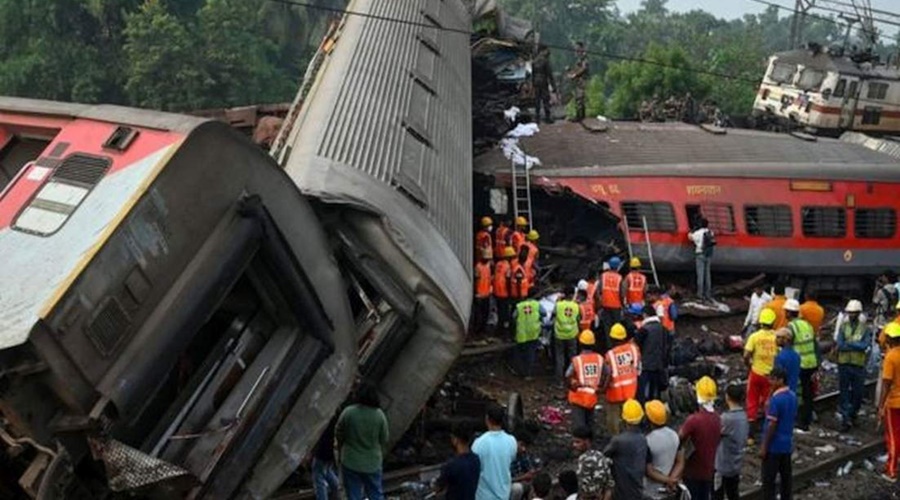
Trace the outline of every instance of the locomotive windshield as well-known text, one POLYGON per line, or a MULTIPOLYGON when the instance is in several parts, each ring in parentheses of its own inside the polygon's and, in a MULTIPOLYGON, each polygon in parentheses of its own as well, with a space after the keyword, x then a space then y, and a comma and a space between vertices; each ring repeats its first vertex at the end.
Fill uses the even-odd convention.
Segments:
POLYGON ((775 62, 771 71, 770 78, 777 83, 788 83, 792 80, 797 68, 796 65, 775 62))
POLYGON ((798 87, 805 90, 818 90, 824 81, 825 73, 821 71, 810 69, 803 69, 800 73, 798 84, 798 87))

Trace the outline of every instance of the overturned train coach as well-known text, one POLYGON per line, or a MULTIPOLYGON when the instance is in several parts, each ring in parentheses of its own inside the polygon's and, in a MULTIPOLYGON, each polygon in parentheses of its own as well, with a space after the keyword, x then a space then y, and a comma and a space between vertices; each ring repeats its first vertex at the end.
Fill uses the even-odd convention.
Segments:
POLYGON ((419 2, 356 2, 352 9, 415 22, 400 27, 372 18, 348 18, 331 31, 293 115, 282 165, 222 123, 183 116, 108 106, 86 106, 0 97, 0 458, 0 497, 97 498, 121 495, 162 498, 269 498, 309 453, 360 377, 377 384, 395 441, 416 416, 461 349, 471 294, 471 176, 468 39, 465 35, 428 29, 427 22, 465 29, 469 16, 460 1, 419 2))

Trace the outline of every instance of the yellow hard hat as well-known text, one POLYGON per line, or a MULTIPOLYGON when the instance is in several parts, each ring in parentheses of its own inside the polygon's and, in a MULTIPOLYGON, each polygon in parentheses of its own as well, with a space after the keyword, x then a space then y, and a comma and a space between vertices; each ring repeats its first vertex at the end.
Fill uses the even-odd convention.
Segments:
POLYGON ((641 267, 641 260, 637 257, 632 257, 630 260, 629 266, 633 269, 637 269, 641 267))
POLYGON ((610 338, 617 340, 624 340, 627 336, 626 330, 624 326, 620 323, 615 323, 611 328, 609 334, 610 338))
POLYGON ((484 227, 488 227, 493 225, 493 220, 489 217, 486 216, 481 218, 481 226, 484 227))
POLYGON ((522 216, 518 216, 515 221, 517 226, 527 226, 528 224, 527 219, 522 216))
POLYGON ((528 241, 537 241, 540 237, 538 231, 534 230, 530 230, 527 235, 526 237, 528 241))
POLYGON ((896 310, 900 311, 900 301, 898 301, 897 305, 895 307, 896 310))
POLYGON ((697 381, 696 386, 696 394, 699 401, 704 402, 709 402, 715 400, 717 395, 717 388, 716 383, 712 378, 705 376, 697 381))
POLYGON ((503 257, 506 258, 515 257, 516 253, 515 249, 511 246, 508 246, 504 248, 503 253, 503 257))
POLYGON ((764 308, 759 315, 759 324, 766 326, 770 326, 774 324, 777 318, 775 311, 770 308, 764 308))
POLYGON ((900 338, 900 325, 896 322, 889 322, 884 328, 884 332, 888 337, 893 338, 900 338))
POLYGON ((640 403, 633 399, 628 399, 624 404, 622 408, 622 419, 627 423, 631 425, 638 425, 643 419, 644 415, 644 411, 640 403))
POLYGON ((585 329, 579 334, 578 338, 578 342, 583 345, 588 345, 590 346, 595 345, 595 337, 593 332, 589 329, 585 329))
POLYGON ((666 424, 667 420, 667 410, 665 404, 658 400, 650 400, 645 405, 645 409, 648 420, 653 424, 661 426, 666 424))

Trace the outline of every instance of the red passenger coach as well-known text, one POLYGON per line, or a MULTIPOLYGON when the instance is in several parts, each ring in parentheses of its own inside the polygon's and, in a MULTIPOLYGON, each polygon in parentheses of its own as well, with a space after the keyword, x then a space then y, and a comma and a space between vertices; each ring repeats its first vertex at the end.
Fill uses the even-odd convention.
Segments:
MULTIPOLYGON (((601 204, 627 224, 629 238, 633 244, 644 244, 643 222, 646 218, 656 264, 660 269, 689 269, 693 262, 693 247, 687 237, 692 221, 700 214, 708 219, 717 239, 714 263, 717 269, 741 272, 782 272, 791 274, 836 276, 877 273, 900 262, 900 236, 897 232, 897 213, 900 208, 900 164, 895 158, 834 139, 802 140, 789 135, 730 129, 725 135, 716 135, 696 127, 679 124, 652 125, 624 123, 613 125, 606 134, 590 134, 577 125, 546 126, 539 134, 521 143, 527 154, 538 157, 543 165, 532 170, 532 183, 551 188, 568 188, 581 197, 601 204)), ((477 170, 495 175, 501 184, 507 179, 511 164, 496 151, 476 159, 477 170)))

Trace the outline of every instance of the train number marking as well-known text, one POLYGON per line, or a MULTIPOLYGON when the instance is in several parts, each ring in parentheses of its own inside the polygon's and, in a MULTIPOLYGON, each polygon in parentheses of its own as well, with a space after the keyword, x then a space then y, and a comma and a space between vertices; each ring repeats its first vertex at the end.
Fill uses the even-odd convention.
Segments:
POLYGON ((591 186, 591 190, 594 194, 598 194, 603 196, 612 195, 617 195, 621 194, 620 187, 616 184, 593 184, 591 186))
POLYGON ((722 187, 719 185, 687 185, 686 188, 688 196, 716 195, 720 195, 722 191, 722 187))

